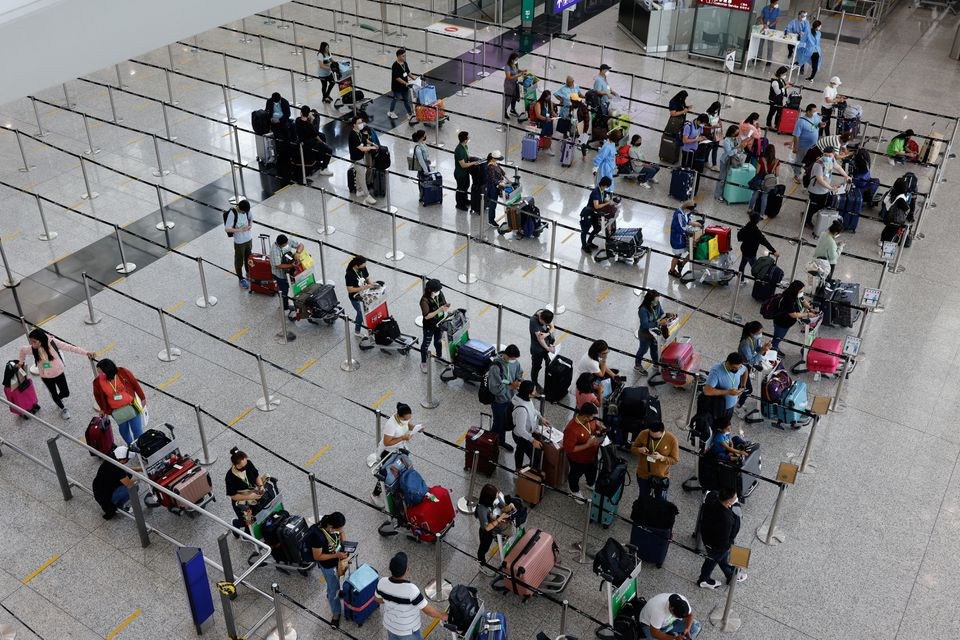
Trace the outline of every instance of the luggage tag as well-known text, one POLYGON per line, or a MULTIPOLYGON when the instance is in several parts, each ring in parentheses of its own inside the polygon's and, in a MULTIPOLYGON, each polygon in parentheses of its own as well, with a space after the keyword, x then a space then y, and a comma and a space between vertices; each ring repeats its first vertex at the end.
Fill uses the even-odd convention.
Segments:
POLYGON ((112 397, 114 401, 118 401, 122 400, 122 394, 116 394, 112 397))

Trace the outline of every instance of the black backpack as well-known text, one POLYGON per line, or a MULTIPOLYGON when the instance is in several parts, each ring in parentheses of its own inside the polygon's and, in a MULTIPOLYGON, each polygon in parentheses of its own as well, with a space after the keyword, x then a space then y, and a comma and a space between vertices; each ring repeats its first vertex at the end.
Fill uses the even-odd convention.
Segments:
POLYGON ((376 327, 374 331, 374 335, 375 343, 381 345, 388 345, 402 336, 397 322, 391 315, 382 320, 376 327))
POLYGON ((616 455, 614 446, 610 445, 600 448, 600 464, 595 487, 596 493, 605 498, 613 498, 617 492, 624 486, 627 476, 627 466, 624 460, 616 455))
POLYGON ((615 640, 637 640, 641 637, 640 632, 640 613, 646 604, 646 600, 641 597, 637 597, 626 602, 622 605, 618 614, 614 620, 613 630, 615 640))
MULTIPOLYGON (((483 376, 481 383, 478 389, 478 399, 481 404, 488 405, 492 405, 495 399, 495 397, 489 387, 489 378, 490 372, 495 365, 503 376, 505 374, 499 361, 495 361, 483 376)), ((508 411, 508 416, 512 416, 512 411, 508 411)))
POLYGON ((593 564, 593 572, 608 581, 616 588, 622 584, 636 567, 637 562, 636 552, 632 553, 623 545, 614 538, 608 538, 602 549, 596 554, 593 564))
POLYGON ((477 595, 477 589, 463 585, 455 585, 452 590, 449 597, 448 620, 448 625, 453 627, 460 635, 465 633, 479 610, 479 601, 477 595))
MULTIPOLYGON (((238 212, 236 208, 231 207, 230 209, 223 211, 223 222, 225 227, 227 226, 227 222, 230 214, 232 211, 234 214, 234 226, 231 228, 236 228, 235 225, 237 224, 238 216, 238 212)), ((231 232, 226 232, 227 237, 233 237, 235 233, 231 232)))

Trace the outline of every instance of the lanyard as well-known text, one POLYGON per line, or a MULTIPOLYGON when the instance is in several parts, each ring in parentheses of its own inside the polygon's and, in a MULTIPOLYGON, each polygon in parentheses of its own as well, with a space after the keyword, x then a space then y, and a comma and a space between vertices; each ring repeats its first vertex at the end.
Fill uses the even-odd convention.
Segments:
MULTIPOLYGON (((121 385, 121 389, 122 387, 123 391, 119 392, 118 391, 116 382, 110 382, 108 379, 108 385, 110 385, 114 392, 116 394, 120 393, 125 392, 125 387, 121 385)), ((117 378, 118 383, 119 382, 119 378, 117 378)))
POLYGON ((331 553, 335 553, 340 550, 340 546, 339 534, 335 540, 325 529, 321 528, 321 530, 331 545, 332 548, 331 553))

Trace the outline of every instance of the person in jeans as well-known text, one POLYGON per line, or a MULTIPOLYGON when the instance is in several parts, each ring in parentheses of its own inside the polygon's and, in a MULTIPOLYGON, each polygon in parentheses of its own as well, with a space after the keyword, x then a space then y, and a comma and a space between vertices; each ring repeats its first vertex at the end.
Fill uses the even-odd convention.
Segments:
POLYGON ((423 318, 421 354, 421 369, 424 374, 428 372, 427 358, 431 340, 433 343, 437 359, 442 358, 441 332, 437 326, 452 306, 445 300, 440 281, 436 279, 431 279, 426 282, 423 294, 419 302, 421 314, 423 318))
MULTIPOLYGON (((748 368, 759 370, 763 367, 764 356, 771 347, 771 341, 764 341, 762 323, 758 321, 749 321, 744 325, 738 347, 738 352, 748 368)), ((739 418, 745 418, 755 410, 747 410, 745 405, 754 390, 751 378, 748 371, 745 391, 739 398, 735 413, 739 418)))
POLYGON ((236 205, 227 211, 224 222, 224 229, 228 236, 232 236, 234 247, 234 268, 241 288, 249 290, 249 269, 248 260, 252 251, 252 226, 253 218, 250 203, 244 199, 239 201, 236 205), (246 269, 246 277, 244 277, 244 269, 246 269))
POLYGON ((340 512, 333 512, 322 517, 317 528, 312 529, 310 534, 309 543, 313 559, 322 573, 325 582, 327 602, 330 608, 331 622, 334 627, 339 627, 342 608, 340 597, 340 580, 338 568, 341 562, 349 560, 349 554, 344 551, 342 545, 345 535, 343 529, 345 525, 345 516, 340 512))
POLYGON ((408 567, 408 558, 404 552, 399 552, 391 558, 389 565, 390 577, 383 577, 378 581, 374 598, 383 606, 383 624, 387 633, 387 640, 422 640, 420 612, 432 617, 447 622, 448 615, 429 604, 417 586, 405 578, 408 567))
MULTIPOLYGON (((92 488, 95 499, 104 511, 102 517, 106 520, 112 519, 118 509, 128 510, 129 496, 129 487, 133 485, 136 480, 124 468, 105 460, 101 464, 93 481, 92 488)), ((129 458, 128 447, 122 445, 115 448, 109 455, 122 465, 127 465, 129 458)), ((141 468, 129 467, 140 472, 141 468)))
POLYGON ((806 216, 806 225, 814 228, 814 217, 816 213, 827 206, 830 196, 840 191, 843 185, 833 185, 832 178, 834 173, 838 173, 848 182, 853 181, 837 161, 835 156, 837 149, 831 145, 823 148, 823 155, 814 162, 810 174, 810 181, 808 189, 809 195, 809 203, 806 216))
POLYGON ((429 155, 429 151, 426 142, 426 131, 423 129, 418 129, 412 135, 412 141, 414 144, 413 154, 415 167, 417 172, 417 179, 419 195, 419 199, 423 201, 423 184, 424 180, 431 172, 429 155))
POLYGON ((529 331, 531 339, 530 351, 531 355, 531 380, 539 387, 538 378, 544 363, 550 355, 556 352, 554 345, 553 326, 554 315, 552 311, 545 309, 540 309, 531 316, 529 323, 529 331))
MULTIPOLYGON (((456 209, 462 211, 468 211, 470 207, 470 187, 472 168, 481 164, 481 160, 471 160, 468 148, 469 132, 461 130, 458 134, 458 143, 454 153, 454 177, 457 185, 456 198, 456 209)), ((474 214, 480 211, 473 211, 474 214)))
POLYGON ((689 602, 686 598, 679 594, 673 593, 662 593, 650 598, 641 611, 639 618, 641 635, 647 640, 689 640, 698 636, 701 629, 701 623, 694 619, 689 602))
POLYGON ((635 371, 642 376, 649 375, 643 365, 643 357, 649 351, 652 362, 652 371, 654 376, 659 373, 659 356, 657 340, 657 335, 661 335, 662 328, 667 326, 677 315, 664 313, 660 301, 660 295, 656 290, 650 289, 646 293, 641 304, 638 309, 638 314, 640 323, 639 332, 639 346, 635 358, 635 371))
POLYGON ((500 446, 509 452, 514 451, 513 447, 506 442, 507 416, 513 398, 520 386, 523 376, 523 371, 519 361, 520 355, 520 350, 515 344, 511 344, 495 358, 488 371, 487 380, 487 387, 493 396, 492 411, 492 430, 498 434, 500 446))
POLYGON ((585 477, 587 487, 591 492, 595 483, 598 469, 597 456, 602 439, 600 425, 597 418, 598 410, 596 405, 589 403, 579 407, 574 416, 564 429, 563 448, 569 460, 569 468, 568 481, 570 490, 573 496, 581 500, 586 500, 586 496, 580 491, 580 477, 585 477))
POLYGON ((530 380, 522 380, 517 393, 512 399, 513 438, 516 446, 514 453, 515 469, 519 471, 524 465, 524 457, 529 457, 531 465, 534 461, 534 450, 542 447, 541 442, 534 436, 541 433, 543 426, 549 427, 551 422, 541 415, 534 402, 538 394, 535 383, 530 380))
POLYGON ((476 556, 481 568, 481 572, 489 576, 496 575, 487 560, 487 555, 498 534, 508 534, 510 530, 510 520, 516 518, 517 504, 509 499, 494 485, 487 482, 481 490, 478 498, 475 515, 479 523, 479 544, 476 556))
POLYGON ((71 414, 62 401, 69 397, 70 393, 65 374, 65 365, 61 355, 63 351, 85 355, 91 360, 95 360, 96 354, 53 337, 40 328, 35 328, 28 333, 29 346, 20 347, 18 367, 24 367, 27 355, 32 354, 41 379, 48 390, 54 402, 60 410, 62 419, 70 419, 71 414))
POLYGON ((293 254, 297 247, 290 249, 288 237, 284 234, 279 234, 271 247, 270 256, 271 271, 277 286, 279 296, 280 295, 283 309, 287 312, 290 319, 295 319, 296 311, 290 306, 289 299, 290 276, 296 267, 293 254))
POLYGON ((638 133, 632 136, 628 153, 631 169, 637 173, 637 180, 640 185, 647 189, 651 188, 651 183, 656 184, 657 180, 655 177, 659 170, 657 165, 647 162, 641 148, 642 142, 642 138, 638 133))
POLYGON ((111 416, 117 424, 121 436, 128 446, 142 435, 142 414, 147 405, 147 399, 139 383, 128 369, 119 367, 110 359, 101 359, 96 366, 98 374, 93 383, 94 398, 99 410, 100 417, 111 416))
POLYGON ((681 134, 681 140, 682 144, 681 153, 681 167, 692 170, 694 162, 694 157, 701 142, 710 141, 703 134, 704 126, 709 123, 709 118, 705 113, 701 113, 695 119, 684 124, 681 134))
POLYGON ((742 256, 739 271, 743 273, 747 265, 753 266, 756 261, 758 252, 761 245, 768 249, 771 255, 778 259, 779 254, 759 227, 759 223, 762 219, 762 215, 758 213, 752 213, 747 224, 738 231, 737 238, 741 244, 741 252, 742 256))
POLYGON ((410 99, 410 83, 418 77, 411 73, 409 66, 406 61, 406 50, 401 48, 396 51, 396 59, 392 65, 391 70, 391 89, 392 95, 390 105, 388 111, 388 118, 397 119, 398 115, 393 111, 398 100, 402 102, 409 117, 413 112, 410 99))
POLYGON ((800 280, 794 280, 780 295, 779 302, 776 309, 776 314, 773 319, 774 326, 773 337, 771 348, 778 351, 780 343, 786 336, 790 328, 800 319, 807 319, 816 317, 819 313, 804 298, 804 292, 805 283, 800 280))
POLYGON ((679 461, 679 446, 676 436, 666 431, 663 423, 655 422, 638 434, 631 447, 631 452, 637 457, 638 463, 636 475, 640 497, 653 495, 657 500, 668 500, 670 468, 679 461))
POLYGON ((349 299, 356 312, 355 327, 355 335, 360 336, 363 325, 363 307, 361 296, 363 291, 374 288, 378 285, 370 280, 365 257, 359 255, 352 257, 347 266, 345 276, 345 284, 349 299))
MULTIPOLYGON (((729 585, 733 578, 735 570, 729 563, 730 550, 740 530, 741 518, 734 508, 738 500, 736 491, 731 487, 725 487, 717 491, 707 492, 701 514, 700 531, 705 550, 706 557, 703 562, 698 580, 698 586, 705 589, 718 589, 722 584, 711 577, 715 568, 719 566, 725 578, 725 583, 729 585)), ((747 579, 747 574, 741 571, 737 577, 737 581, 741 582, 747 579)))
POLYGON ((486 208, 488 225, 498 230, 499 226, 496 221, 496 208, 501 190, 507 183, 505 174, 502 167, 499 166, 499 161, 503 159, 502 153, 497 149, 487 155, 487 161, 486 166, 482 168, 485 172, 485 188, 486 208))

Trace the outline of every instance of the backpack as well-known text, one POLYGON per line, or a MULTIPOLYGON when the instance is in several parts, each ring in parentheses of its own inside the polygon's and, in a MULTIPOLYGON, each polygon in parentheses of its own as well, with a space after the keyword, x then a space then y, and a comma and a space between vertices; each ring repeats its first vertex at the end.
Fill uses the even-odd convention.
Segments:
MULTIPOLYGON (((495 399, 495 397, 489 387, 489 380, 490 372, 494 366, 498 367, 501 373, 505 375, 501 366, 501 362, 497 361, 491 366, 484 375, 478 389, 478 399, 481 404, 488 405, 492 405, 495 399)), ((509 414, 513 412, 508 412, 509 414)))
POLYGON ((623 584, 637 565, 637 558, 635 553, 631 553, 619 542, 611 536, 606 542, 600 551, 594 556, 593 569, 594 573, 608 580, 614 588, 618 587, 623 584))
MULTIPOLYGON (((235 213, 234 214, 234 225, 238 224, 237 223, 238 217, 238 212, 235 208, 231 207, 230 209, 223 211, 223 221, 225 228, 227 225, 228 218, 231 212, 235 213)), ((226 232, 227 237, 234 237, 234 232, 226 232)))
POLYGON ((418 506, 424 499, 429 490, 421 475, 412 467, 408 467, 403 471, 399 477, 398 487, 403 497, 404 502, 409 506, 418 506))
POLYGON ((782 293, 775 295, 763 303, 762 304, 760 310, 762 317, 766 319, 773 319, 779 315, 783 295, 782 293))
POLYGON ((808 189, 812 178, 811 175, 812 168, 815 163, 822 155, 822 151, 814 145, 807 151, 802 160, 804 169, 802 180, 802 186, 808 189))
POLYGON ((479 610, 479 602, 476 588, 463 585, 455 585, 449 595, 448 623, 456 629, 459 634, 465 634, 479 610))

